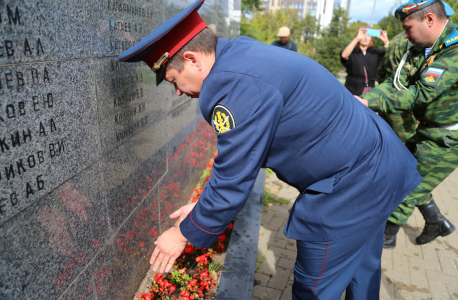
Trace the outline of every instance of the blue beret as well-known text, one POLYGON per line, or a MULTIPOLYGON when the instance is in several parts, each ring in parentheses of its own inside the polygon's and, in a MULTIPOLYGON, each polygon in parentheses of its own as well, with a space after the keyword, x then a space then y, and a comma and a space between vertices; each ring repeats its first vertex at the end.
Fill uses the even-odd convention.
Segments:
MULTIPOLYGON (((399 20, 403 20, 404 19, 411 14, 436 2, 440 0, 409 0, 408 2, 403 4, 396 9, 395 13, 395 17, 399 19, 399 20)), ((454 10, 446 3, 442 1, 444 5, 446 13, 448 17, 454 15, 454 10)))
POLYGON ((117 59, 124 62, 133 62, 144 61, 156 74, 156 85, 163 81, 165 70, 164 66, 166 62, 197 34, 208 26, 197 12, 205 0, 198 0, 174 16, 164 22, 148 35, 139 42, 123 53, 117 59))

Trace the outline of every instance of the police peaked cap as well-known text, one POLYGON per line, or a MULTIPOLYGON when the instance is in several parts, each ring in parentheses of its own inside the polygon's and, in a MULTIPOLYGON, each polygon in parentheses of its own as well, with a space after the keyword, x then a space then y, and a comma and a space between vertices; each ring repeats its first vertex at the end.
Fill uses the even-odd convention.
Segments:
MULTIPOLYGON (((403 4, 396 9, 395 13, 395 17, 402 21, 404 19, 411 14, 432 4, 440 0, 409 0, 408 2, 403 4)), ((454 10, 446 3, 443 1, 441 2, 444 4, 446 15, 449 17, 455 14, 454 10)))
POLYGON ((143 61, 150 67, 152 71, 156 73, 156 84, 158 85, 163 81, 165 70, 164 66, 167 61, 195 36, 204 29, 207 25, 197 12, 203 4, 204 0, 198 0, 174 16, 164 22, 160 25, 152 32, 136 44, 123 53, 118 58, 119 61, 128 62, 134 62, 143 61))

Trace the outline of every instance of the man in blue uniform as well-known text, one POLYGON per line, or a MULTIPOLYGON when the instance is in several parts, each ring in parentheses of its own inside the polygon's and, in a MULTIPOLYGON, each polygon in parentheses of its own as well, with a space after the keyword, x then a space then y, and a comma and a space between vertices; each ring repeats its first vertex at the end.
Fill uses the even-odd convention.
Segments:
POLYGON ((233 40, 219 39, 209 30, 197 12, 204 0, 199 0, 161 25, 140 42, 118 57, 122 61, 145 61, 156 74, 157 85, 164 79, 172 83, 178 95, 198 96, 202 114, 217 133, 219 154, 215 160, 212 176, 197 203, 184 206, 170 217, 180 217, 180 225, 167 230, 158 239, 150 261, 154 270, 169 271, 188 241, 198 247, 209 247, 243 207, 261 167, 268 167, 274 170, 278 177, 301 191, 292 209, 284 231, 286 236, 297 240, 298 255, 294 270, 293 299, 338 299, 346 289, 347 299, 378 299, 381 273, 380 263, 383 241, 384 224, 391 213, 399 204, 421 181, 414 158, 385 122, 351 95, 334 76, 314 61, 302 55, 260 43, 245 37, 233 40))

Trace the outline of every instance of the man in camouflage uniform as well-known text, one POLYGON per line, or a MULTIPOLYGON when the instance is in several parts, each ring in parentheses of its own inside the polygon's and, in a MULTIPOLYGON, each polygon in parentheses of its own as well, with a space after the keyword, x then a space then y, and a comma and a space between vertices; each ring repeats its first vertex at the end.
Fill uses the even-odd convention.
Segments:
POLYGON ((359 100, 375 111, 386 113, 394 113, 412 110, 416 118, 420 122, 413 137, 408 141, 413 141, 411 150, 418 161, 417 169, 423 178, 422 182, 412 193, 408 195, 388 220, 385 232, 385 248, 394 248, 396 243, 396 234, 414 211, 415 205, 419 208, 425 219, 426 223, 422 233, 415 241, 420 245, 433 241, 438 236, 446 236, 456 229, 440 212, 433 199, 431 192, 437 186, 458 166, 458 101, 456 101, 458 90, 458 35, 457 26, 448 21, 443 3, 437 0, 411 0, 398 8, 395 13, 396 17, 401 20, 409 41, 415 45, 403 58, 395 75, 367 93, 359 100))
MULTIPOLYGON (((405 31, 392 38, 384 56, 377 71, 377 79, 379 84, 383 82, 394 74, 405 53, 413 46, 405 36, 405 31)), ((387 113, 389 114, 379 113, 379 114, 392 128, 394 131, 404 143, 411 137, 414 135, 418 124, 411 111, 403 111, 395 114, 387 113)), ((441 1, 444 5, 447 17, 451 17, 455 14, 454 10, 445 2, 441 1)))
MULTIPOLYGON (((413 45, 404 37, 405 33, 402 32, 391 39, 385 55, 381 62, 377 72, 377 79, 380 84, 393 75, 397 68, 403 56, 413 45)), ((383 118, 391 127, 401 140, 405 143, 408 139, 414 135, 417 126, 417 122, 411 111, 402 111, 394 114, 390 113, 383 113, 379 112, 379 116, 383 118)))

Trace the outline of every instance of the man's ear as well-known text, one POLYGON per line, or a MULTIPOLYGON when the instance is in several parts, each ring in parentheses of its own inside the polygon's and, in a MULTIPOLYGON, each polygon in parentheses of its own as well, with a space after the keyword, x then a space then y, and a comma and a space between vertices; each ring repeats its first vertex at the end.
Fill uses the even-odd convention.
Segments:
POLYGON ((183 53, 183 55, 184 61, 190 63, 196 67, 197 67, 199 71, 202 69, 202 62, 198 53, 191 51, 187 51, 183 53))
POLYGON ((431 28, 434 24, 436 18, 434 14, 432 13, 427 13, 425 16, 426 25, 431 28))

